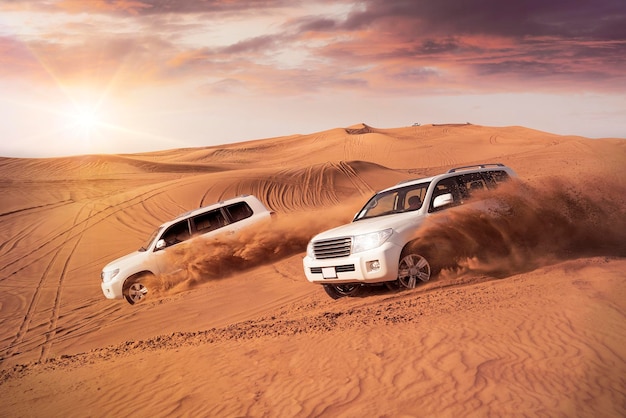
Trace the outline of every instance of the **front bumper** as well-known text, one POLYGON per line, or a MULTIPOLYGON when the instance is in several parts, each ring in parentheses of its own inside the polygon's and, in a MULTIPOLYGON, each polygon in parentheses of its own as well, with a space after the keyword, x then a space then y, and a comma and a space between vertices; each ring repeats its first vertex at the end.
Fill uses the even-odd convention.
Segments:
POLYGON ((387 242, 375 249, 354 254, 347 257, 327 259, 316 259, 307 255, 303 260, 304 273, 309 282, 321 284, 364 283, 377 283, 396 280, 398 273, 398 264, 402 248, 392 242, 387 242))
POLYGON ((104 295, 107 299, 121 299, 123 296, 122 287, 122 283, 114 280, 107 282, 101 282, 101 288, 104 295))

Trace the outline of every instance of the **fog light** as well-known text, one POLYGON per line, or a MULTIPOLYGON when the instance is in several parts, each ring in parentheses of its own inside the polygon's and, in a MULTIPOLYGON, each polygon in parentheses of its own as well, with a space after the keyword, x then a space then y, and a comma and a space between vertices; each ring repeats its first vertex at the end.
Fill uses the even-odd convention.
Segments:
POLYGON ((375 261, 370 261, 366 262, 366 267, 368 272, 376 271, 380 269, 381 267, 379 260, 373 260, 375 261))

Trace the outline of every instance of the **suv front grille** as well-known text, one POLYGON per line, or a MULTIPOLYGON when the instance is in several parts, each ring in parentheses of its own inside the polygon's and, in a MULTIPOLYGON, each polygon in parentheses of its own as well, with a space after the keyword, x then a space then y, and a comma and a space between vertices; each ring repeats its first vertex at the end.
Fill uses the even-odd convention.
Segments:
POLYGON ((351 237, 345 237, 343 238, 331 239, 327 240, 317 241, 313 243, 314 254, 316 259, 325 259, 346 257, 350 255, 351 245, 351 237))
MULTIPOLYGON (((337 273, 354 272, 355 270, 355 265, 353 264, 348 264, 350 265, 345 265, 335 266, 335 272, 337 273)), ((311 267, 310 269, 311 273, 316 274, 322 274, 322 267, 311 267)))

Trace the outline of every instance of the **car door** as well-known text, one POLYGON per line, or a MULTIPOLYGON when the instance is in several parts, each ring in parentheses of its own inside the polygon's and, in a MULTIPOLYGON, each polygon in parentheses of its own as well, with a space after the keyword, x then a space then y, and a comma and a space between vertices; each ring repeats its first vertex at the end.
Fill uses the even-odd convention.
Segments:
POLYGON ((461 205, 466 195, 465 187, 459 182, 461 176, 455 176, 453 177, 445 178, 437 182, 434 186, 428 208, 428 212, 435 212, 456 206, 461 205), (437 201, 446 196, 446 204, 442 206, 437 206, 437 201))
POLYGON ((158 270, 158 273, 170 273, 174 267, 170 260, 167 258, 168 249, 191 238, 190 224, 189 219, 184 219, 166 228, 158 239, 154 250, 151 257, 152 268, 158 270))

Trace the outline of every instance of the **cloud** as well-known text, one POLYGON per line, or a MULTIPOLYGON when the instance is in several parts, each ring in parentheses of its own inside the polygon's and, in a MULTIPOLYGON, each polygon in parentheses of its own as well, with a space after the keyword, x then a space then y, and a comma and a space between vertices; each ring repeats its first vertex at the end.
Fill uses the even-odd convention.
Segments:
POLYGON ((260 53, 266 53, 278 47, 285 38, 284 36, 276 35, 265 35, 247 39, 221 49, 221 54, 229 54, 260 53))
POLYGON ((7 10, 46 10, 52 12, 60 12, 76 14, 87 13, 125 16, 143 16, 177 14, 181 15, 188 14, 213 13, 245 13, 251 10, 269 10, 289 6, 293 6, 294 2, 287 0, 265 0, 259 1, 255 0, 243 1, 221 0, 52 0, 36 6, 29 0, 13 0, 10 4, 2 7, 7 10))
MULTIPOLYGON (((445 71, 456 80, 455 84, 493 91, 522 89, 557 90, 582 82, 589 90, 610 91, 626 85, 623 70, 626 60, 626 4, 619 1, 545 1, 505 2, 496 0, 442 1, 385 1, 371 0, 364 2, 344 19, 331 21, 322 16, 315 19, 308 17, 296 22, 301 33, 315 32, 342 40, 316 50, 317 54, 357 65, 375 64, 371 74, 373 78, 384 77, 377 69, 405 66, 405 70, 392 71, 390 78, 411 68, 438 68, 445 71)), ((416 84, 404 85, 409 89, 423 87, 423 79, 416 80, 416 84)))
POLYGON ((43 82, 54 81, 63 85, 76 85, 89 84, 93 87, 104 88, 114 80, 121 90, 153 83, 157 79, 163 79, 165 74, 162 62, 165 56, 164 51, 171 50, 172 46, 155 37, 135 37, 131 39, 122 36, 105 38, 91 37, 88 41, 74 43, 37 40, 25 44, 13 40, 13 44, 21 45, 21 50, 29 53, 15 54, 5 58, 13 60, 13 67, 4 70, 6 77, 35 77, 43 82), (20 67, 27 71, 19 71, 20 67))
POLYGON ((62 25, 26 35, 17 34, 1 39, 4 76, 28 78, 42 72, 35 68, 32 54, 56 78, 65 82, 100 79, 105 84, 114 78, 122 90, 171 83, 188 83, 198 86, 213 86, 199 91, 293 94, 317 91, 335 92, 374 89, 380 94, 414 94, 427 91, 497 92, 502 91, 560 91, 583 87, 588 91, 612 92, 626 89, 626 3, 620 0, 569 0, 510 2, 496 0, 438 1, 414 0, 343 2, 345 14, 329 7, 338 3, 324 1, 297 3, 285 0, 246 1, 94 0, 59 0, 37 4, 19 0, 0 6, 8 11, 23 10, 61 20, 62 25), (255 30, 214 34, 214 27, 227 28, 230 21, 239 28, 249 22, 255 30))
POLYGON ((505 2, 498 0, 468 0, 460 2, 455 0, 441 0, 436 2, 425 0, 403 0, 391 2, 380 0, 366 0, 362 9, 357 10, 350 15, 342 26, 349 30, 359 30, 365 27, 381 26, 390 27, 399 22, 410 21, 416 23, 411 31, 412 35, 439 34, 469 35, 484 34, 509 37, 536 36, 556 36, 570 38, 583 36, 594 39, 623 39, 626 33, 623 23, 626 15, 626 4, 619 0, 556 0, 548 2, 541 0, 529 0, 522 2, 505 2))
POLYGON ((0 76, 5 77, 10 77, 16 74, 34 73, 34 68, 37 67, 36 61, 29 49, 21 42, 16 39, 9 37, 0 37, 0 76))

